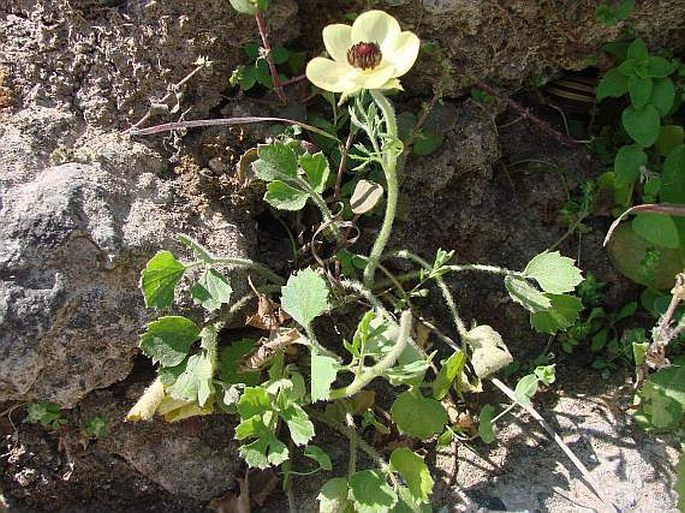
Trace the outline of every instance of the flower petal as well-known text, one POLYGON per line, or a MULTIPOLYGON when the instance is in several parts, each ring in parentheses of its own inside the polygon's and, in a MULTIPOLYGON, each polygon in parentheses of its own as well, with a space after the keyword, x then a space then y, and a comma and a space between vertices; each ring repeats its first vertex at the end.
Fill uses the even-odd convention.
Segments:
POLYGON ((394 66, 389 64, 387 65, 382 65, 372 70, 358 72, 354 78, 354 81, 357 86, 363 89, 383 89, 385 84, 394 76, 395 70, 394 66))
POLYGON ((351 39, 352 26, 341 24, 333 24, 325 27, 322 34, 325 47, 328 53, 333 60, 342 63, 347 63, 347 51, 352 46, 351 39))
MULTIPOLYGON (((322 89, 332 92, 339 93, 353 89, 358 87, 354 79, 358 72, 355 68, 345 64, 320 57, 316 57, 309 62, 306 68, 306 76, 314 85, 322 89)), ((387 66, 392 69, 392 66, 387 66)))
POLYGON ((397 20, 385 12, 377 10, 373 10, 361 14, 354 22, 351 29, 351 41, 353 45, 359 42, 375 42, 381 47, 386 40, 392 40, 400 35, 401 29, 397 20))
POLYGON ((406 74, 416 61, 420 48, 420 40, 413 32, 405 31, 395 38, 390 40, 386 40, 386 44, 381 49, 383 56, 383 60, 391 63, 395 68, 394 78, 406 74))
POLYGON ((386 90, 391 89, 403 91, 404 89, 401 84, 398 78, 392 78, 381 87, 378 89, 386 90))

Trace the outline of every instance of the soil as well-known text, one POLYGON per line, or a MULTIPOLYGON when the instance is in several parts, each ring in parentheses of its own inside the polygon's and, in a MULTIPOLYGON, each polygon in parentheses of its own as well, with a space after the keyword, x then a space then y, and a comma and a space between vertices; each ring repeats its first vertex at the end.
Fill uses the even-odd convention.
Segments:
MULTIPOLYGON (((14 0, 0 9, 8 42, 0 68, 0 116, 17 116, 27 102, 77 113, 68 139, 59 143, 72 150, 101 132, 116 132, 138 120, 166 87, 189 73, 200 51, 218 63, 179 95, 182 108, 192 107, 193 118, 270 114, 268 94, 245 96, 228 87, 225 80, 241 57, 240 43, 252 33, 251 21, 235 17, 225 1, 195 2, 113 1, 41 2, 14 0), (141 26, 137 32, 126 28, 132 18, 141 26), (40 55, 40 60, 25 60, 26 55, 40 55)), ((500 104, 485 105, 463 96, 473 83, 454 75, 442 86, 447 93, 426 124, 445 133, 445 142, 434 155, 408 158, 402 178, 402 208, 391 247, 407 247, 430 261, 436 248, 456 249, 457 260, 521 268, 532 256, 562 239, 567 229, 556 219, 562 206, 583 182, 605 172, 605 165, 583 145, 568 145, 500 104)), ((168 426, 159 419, 141 429, 121 420, 153 375, 149 361, 139 356, 128 378, 91 393, 64 414, 68 424, 57 432, 23 422, 25 405, 16 401, 0 405, 3 440, 0 507, 12 512, 172 512, 207 511, 211 500, 236 490, 245 470, 232 443, 235 421, 225 414, 191 419, 168 426), (178 440, 178 469, 160 466, 138 453, 167 440, 178 440), (94 417, 107 418, 107 434, 97 439, 84 436, 81 426, 94 417), (182 467, 184 451, 206 451, 207 479, 200 467, 182 467)), ((676 511, 672 485, 677 449, 674 441, 651 439, 626 420, 630 375, 624 367, 603 375, 588 368, 593 355, 580 351, 568 357, 553 345, 560 382, 536 398, 536 406, 591 470, 592 476, 607 486, 609 498, 625 511, 676 511)), ((434 505, 436 511, 517 510, 565 512, 604 508, 556 446, 525 413, 516 413, 493 446, 455 444, 439 452, 423 446, 437 478, 434 505)), ((164 179, 173 182, 183 209, 201 220, 205 212, 227 212, 247 237, 245 248, 283 274, 289 270, 290 241, 260 200, 263 190, 255 185, 244 188, 234 169, 243 152, 269 135, 269 126, 226 130, 217 128, 191 132, 181 140, 164 136, 144 142, 172 162, 164 179)), ((467 275, 449 279, 464 320, 491 325, 504 336, 515 359, 528 362, 541 354, 550 340, 531 332, 527 313, 511 304, 499 278, 467 275)), ((600 244, 611 219, 597 216, 587 221, 588 233, 567 236, 558 248, 607 285, 604 307, 611 311, 639 298, 640 288, 618 274, 600 244)), ((313 37, 324 25, 340 18, 340 8, 327 1, 298 2, 282 1, 272 19, 277 43, 290 40, 304 50, 319 48, 313 37)), ((443 71, 432 65, 408 77, 408 96, 398 100, 398 110, 413 110, 430 99, 443 71)), ((543 18, 545 30, 557 25, 554 41, 577 37, 570 24, 587 19, 588 7, 579 1, 561 23, 549 11, 530 13, 512 24, 523 31, 524 21, 543 18)), ((316 511, 316 493, 327 473, 295 479, 296 498, 301 511, 316 511)), ((336 466, 345 468, 347 453, 337 434, 322 426, 317 442, 328 450, 336 466)), ((516 101, 563 134, 562 118, 533 99, 523 96, 516 101)), ((423 302, 433 322, 449 333, 449 315, 433 294, 423 302)), ((461 51, 472 76, 484 78, 495 47, 487 58, 468 54, 468 44, 461 51)), ((559 47, 549 66, 576 68, 590 43, 578 42, 578 53, 573 60, 559 47)), ((499 64, 494 77, 514 89, 524 82, 521 69, 499 64)), ((423 20, 431 37, 440 38, 452 27, 434 11, 423 20)), ((278 487, 256 511, 287 511, 286 498, 278 487)), ((359 249, 371 243, 378 220, 363 222, 359 249)), ((472 6, 480 24, 508 12, 501 7, 484 11, 472 6)), ((414 2, 397 2, 399 14, 417 20, 419 9, 414 2)), ((475 38, 477 22, 465 20, 459 27, 475 38)), ((341 2, 349 13, 362 8, 363 1, 341 2)), ((650 327, 651 319, 638 317, 625 325, 650 327)), ((35 166, 47 165, 50 155, 37 152, 35 166)), ((493 390, 485 390, 486 400, 503 401, 493 390)), ((520 47, 499 58, 516 60, 520 47)), ((340 331, 350 331, 349 320, 340 319, 340 331)), ((525 2, 514 2, 524 14, 525 2)))

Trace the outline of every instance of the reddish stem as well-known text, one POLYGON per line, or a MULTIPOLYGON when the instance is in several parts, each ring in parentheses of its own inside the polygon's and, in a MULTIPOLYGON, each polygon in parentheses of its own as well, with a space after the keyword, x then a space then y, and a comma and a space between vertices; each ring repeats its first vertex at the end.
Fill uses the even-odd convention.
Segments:
POLYGON ((255 17, 266 55, 266 57, 273 83, 274 88, 282 104, 287 104, 287 98, 285 94, 273 59, 271 47, 268 38, 268 34, 265 20, 261 11, 258 8, 255 12, 255 17))

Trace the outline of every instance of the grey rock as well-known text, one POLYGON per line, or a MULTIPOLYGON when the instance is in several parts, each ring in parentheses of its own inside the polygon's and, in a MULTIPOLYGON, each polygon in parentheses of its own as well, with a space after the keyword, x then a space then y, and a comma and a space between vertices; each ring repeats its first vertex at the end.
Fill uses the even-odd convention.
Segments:
POLYGON ((172 236, 180 230, 199 238, 209 232, 210 246, 227 255, 245 256, 245 245, 236 226, 226 220, 222 213, 208 208, 201 217, 175 204, 175 191, 170 183, 157 177, 165 164, 148 148, 115 135, 91 137, 90 144, 77 149, 80 155, 91 159, 90 163, 69 163, 48 168, 36 174, 34 180, 4 190, 0 215, 0 400, 51 400, 69 408, 91 390, 109 385, 126 377, 136 353, 137 335, 148 318, 138 287, 139 272, 148 258, 161 248, 173 247, 172 236))

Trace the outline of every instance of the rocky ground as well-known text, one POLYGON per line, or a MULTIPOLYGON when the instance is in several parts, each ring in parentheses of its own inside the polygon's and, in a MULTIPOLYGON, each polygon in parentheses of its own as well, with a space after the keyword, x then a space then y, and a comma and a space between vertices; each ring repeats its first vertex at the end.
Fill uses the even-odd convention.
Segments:
MULTIPOLYGON (((137 288, 140 269, 159 248, 179 250, 173 234, 185 231, 219 254, 276 259, 282 240, 264 241, 264 210, 255 191, 240 191, 234 167, 242 152, 268 134, 265 127, 195 130, 182 135, 132 138, 122 133, 169 93, 165 108, 156 108, 152 121, 270 114, 264 99, 239 96, 227 80, 243 58, 242 45, 257 38, 253 19, 236 15, 226 0, 7 0, 0 5, 0 311, 0 422, 4 437, 1 488, 10 512, 201 511, 232 488, 244 470, 232 442, 234 424, 227 416, 216 416, 167 425, 160 421, 137 427, 122 422, 125 413, 154 375, 148 362, 137 353, 137 334, 150 318, 137 288), (68 426, 56 434, 23 422, 26 402, 55 401, 67 411, 68 426), (77 427, 96 415, 109 419, 107 436, 85 442, 77 427), (202 68, 183 86, 172 88, 198 66, 202 68)), ((409 158, 402 178, 404 204, 393 246, 411 248, 427 257, 438 247, 456 250, 459 260, 518 267, 565 233, 555 218, 569 191, 603 169, 584 146, 567 147, 496 103, 486 106, 467 97, 477 80, 496 85, 504 96, 531 88, 566 71, 601 65, 599 48, 628 29, 655 50, 682 52, 685 46, 685 3, 675 0, 640 1, 628 21, 607 29, 595 22, 591 1, 395 0, 378 3, 440 51, 426 52, 403 82, 407 91, 397 98, 398 109, 415 110, 438 91, 442 96, 427 123, 445 133, 445 144, 431 156, 409 158), (551 173, 524 162, 545 162, 551 173)), ((588 369, 583 356, 559 362, 560 385, 543 396, 538 408, 573 448, 615 504, 626 511, 675 511, 676 498, 670 490, 676 451, 669 441, 647 437, 626 420, 626 377, 620 372, 605 379, 588 369)), ((434 501, 436 511, 469 510, 590 511, 603 509, 572 465, 526 414, 516 414, 493 446, 451 447, 430 461, 440 478, 434 501)), ((492 325, 505 336, 515 358, 537 357, 548 340, 530 334, 526 313, 512 306, 498 280, 480 277, 452 283, 464 317, 492 325)), ((364 1, 274 0, 267 14, 272 40, 314 54, 320 51, 320 28, 366 8, 364 1)), ((608 221, 592 220, 590 234, 568 239, 561 249, 607 284, 607 308, 636 299, 639 290, 616 273, 599 245, 608 221)), ((300 480, 298 500, 304 511, 313 511, 318 478, 300 480)), ((276 511, 286 503, 276 488, 263 510, 276 511)), ((322 431, 334 459, 345 460, 345 451, 335 454, 336 436, 322 431)), ((539 114, 560 128, 559 118, 543 108, 539 114)))

